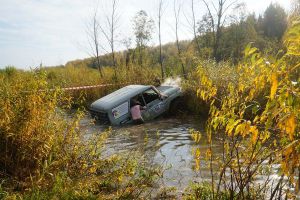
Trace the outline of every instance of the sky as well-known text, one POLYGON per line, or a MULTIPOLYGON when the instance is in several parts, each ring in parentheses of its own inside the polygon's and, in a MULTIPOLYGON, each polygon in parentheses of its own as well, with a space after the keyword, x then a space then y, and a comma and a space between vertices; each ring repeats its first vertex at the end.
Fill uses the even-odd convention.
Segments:
MULTIPOLYGON (((81 59, 89 57, 91 53, 89 46, 87 33, 88 25, 91 21, 95 8, 98 8, 98 16, 100 23, 104 23, 105 15, 110 13, 111 0, 0 0, 0 69, 9 66, 14 66, 21 69, 29 69, 34 68, 40 65, 47 66, 61 65, 71 60, 81 59)), ((117 27, 116 50, 121 50, 126 48, 121 41, 127 38, 134 38, 132 27, 132 19, 139 10, 145 10, 153 20, 157 20, 158 0, 119 0, 117 11, 120 19, 117 27)), ((162 43, 166 43, 175 41, 173 5, 173 0, 163 0, 163 7, 164 11, 162 19, 162 43)), ((190 4, 191 0, 176 0, 178 4, 182 6, 180 15, 179 34, 179 40, 188 39, 192 38, 191 27, 189 23, 191 16, 191 8, 190 4)), ((289 0, 244 0, 248 13, 262 14, 267 7, 272 2, 277 2, 287 10, 289 9, 289 0)), ((199 0, 195 0, 195 10, 196 18, 199 19, 206 13, 203 3, 199 0)), ((103 36, 98 37, 104 49, 101 53, 103 54, 109 50, 108 45, 103 36)), ((152 40, 150 41, 149 45, 158 45, 157 28, 155 28, 152 40)))

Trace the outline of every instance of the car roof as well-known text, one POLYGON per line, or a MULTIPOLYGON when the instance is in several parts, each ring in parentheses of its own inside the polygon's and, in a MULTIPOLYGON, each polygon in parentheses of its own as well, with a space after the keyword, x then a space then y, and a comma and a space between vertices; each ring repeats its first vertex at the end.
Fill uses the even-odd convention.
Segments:
POLYGON ((150 88, 151 88, 151 86, 139 85, 129 85, 127 86, 122 88, 106 96, 105 96, 98 100, 93 103, 92 104, 90 108, 93 110, 101 110, 105 111, 109 109, 111 109, 121 104, 122 103, 127 101, 133 97, 137 95, 150 88))

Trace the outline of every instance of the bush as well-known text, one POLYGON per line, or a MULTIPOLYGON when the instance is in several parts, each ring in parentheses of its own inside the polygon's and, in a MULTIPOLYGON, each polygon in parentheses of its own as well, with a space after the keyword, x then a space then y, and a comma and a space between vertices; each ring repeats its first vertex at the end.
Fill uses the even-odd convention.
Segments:
MULTIPOLYGON (((198 69, 199 78, 197 96, 211 106, 207 123, 206 130, 209 146, 205 153, 206 162, 211 174, 210 190, 214 193, 214 198, 218 199, 220 194, 224 193, 224 188, 228 190, 230 199, 264 199, 270 196, 270 199, 293 196, 289 190, 283 190, 284 178, 299 191, 299 184, 294 177, 298 176, 300 164, 300 137, 299 133, 300 123, 300 91, 298 86, 300 79, 295 80, 294 74, 300 66, 295 60, 299 61, 300 31, 300 22, 298 18, 289 28, 285 36, 286 53, 279 58, 264 58, 259 50, 248 45, 245 51, 245 59, 241 61, 236 69, 227 67, 227 71, 235 70, 239 73, 232 74, 232 81, 227 76, 228 84, 221 84, 223 71, 215 77, 221 76, 220 80, 215 78, 205 65, 200 65, 198 69), (212 138, 220 137, 222 145, 222 157, 215 156, 212 138), (271 180, 272 170, 271 165, 280 164, 280 180, 271 180), (256 178, 259 174, 266 177, 263 183, 257 185, 256 178), (213 166, 219 166, 217 172, 213 166), (272 64, 265 61, 272 60, 272 64)), ((204 189, 200 188, 201 193, 207 193, 204 189)), ((199 154, 194 156, 199 159, 199 154)))
POLYGON ((0 76, 0 174, 3 181, 0 186, 0 198, 49 199, 57 198, 70 199, 84 199, 105 198, 110 199, 127 196, 138 197, 142 195, 144 190, 152 184, 158 172, 155 168, 146 167, 146 162, 133 152, 103 157, 101 153, 103 143, 110 131, 94 134, 88 137, 78 124, 84 114, 84 109, 79 109, 73 117, 67 117, 63 107, 69 107, 66 102, 70 102, 59 88, 55 90, 50 89, 50 85, 47 81, 47 74, 41 71, 15 75, 13 79, 0 76))

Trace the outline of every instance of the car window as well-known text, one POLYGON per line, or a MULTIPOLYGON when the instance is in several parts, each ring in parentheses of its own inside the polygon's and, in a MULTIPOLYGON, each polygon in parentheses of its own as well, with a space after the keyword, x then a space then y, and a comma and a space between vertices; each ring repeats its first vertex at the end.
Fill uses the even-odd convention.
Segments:
POLYGON ((159 95, 152 89, 148 89, 150 90, 145 91, 143 94, 144 99, 146 103, 147 104, 148 104, 153 101, 157 99, 159 99, 159 95))
POLYGON ((135 99, 141 106, 145 106, 146 105, 142 94, 140 94, 130 99, 130 107, 134 106, 133 105, 134 100, 132 99, 135 99))

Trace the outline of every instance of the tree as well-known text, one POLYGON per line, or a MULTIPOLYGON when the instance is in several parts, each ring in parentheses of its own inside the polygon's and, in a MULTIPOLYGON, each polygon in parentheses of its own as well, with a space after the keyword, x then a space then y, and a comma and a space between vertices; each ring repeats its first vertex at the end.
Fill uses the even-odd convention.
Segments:
POLYGON ((224 31, 226 35, 223 39, 223 46, 225 46, 225 49, 222 49, 222 57, 229 58, 231 58, 234 64, 237 64, 240 59, 243 55, 244 50, 247 44, 256 40, 257 36, 257 34, 255 28, 255 15, 250 15, 247 17, 245 13, 246 13, 246 9, 245 4, 237 4, 235 8, 234 9, 234 15, 230 16, 231 20, 230 26, 226 27, 224 31))
POLYGON ((176 0, 174 0, 174 5, 173 5, 175 21, 175 27, 176 43, 177 51, 180 62, 182 69, 182 73, 185 79, 187 78, 185 70, 185 67, 182 60, 181 50, 179 42, 178 31, 179 19, 181 7, 180 4, 177 8, 176 4, 176 0))
POLYGON ((132 39, 129 37, 124 38, 122 41, 121 41, 124 46, 126 47, 125 56, 125 63, 127 70, 129 65, 131 52, 132 39))
POLYGON ((211 51, 213 46, 214 40, 214 32, 209 14, 204 14, 206 15, 203 15, 201 20, 197 23, 198 30, 197 30, 198 32, 200 43, 202 47, 201 56, 205 58, 210 58, 211 56, 211 51))
POLYGON ((196 20, 195 15, 194 4, 194 0, 191 1, 192 18, 192 25, 193 29, 194 41, 195 42, 198 53, 199 55, 200 53, 200 48, 201 50, 200 45, 198 39, 197 33, 196 20))
POLYGON ((105 17, 105 23, 101 24, 99 24, 99 27, 110 48, 111 56, 112 60, 112 64, 114 68, 115 72, 115 77, 116 75, 116 66, 115 53, 115 49, 116 33, 119 26, 119 21, 120 17, 117 12, 119 0, 112 0, 111 8, 110 12, 108 13, 104 12, 107 10, 110 10, 105 7, 103 9, 103 13, 105 13, 104 19, 105 17))
POLYGON ((210 1, 210 5, 207 0, 202 0, 206 7, 211 20, 212 27, 214 38, 213 51, 213 55, 216 61, 218 62, 221 60, 221 56, 219 50, 220 43, 222 35, 222 28, 224 25, 226 18, 226 14, 229 8, 233 6, 238 3, 238 0, 218 0, 218 6, 217 8, 213 0, 210 1), (215 10, 215 13, 211 12, 215 10))
POLYGON ((162 81, 164 78, 164 70, 163 66, 162 53, 161 35, 161 20, 163 13, 163 9, 162 11, 163 4, 162 0, 159 0, 158 16, 158 26, 159 32, 158 30, 159 38, 159 61, 161 69, 162 81))
POLYGON ((100 49, 98 48, 102 48, 103 50, 103 46, 99 43, 99 39, 100 27, 97 17, 97 9, 96 9, 92 18, 90 24, 87 25, 87 29, 86 31, 88 36, 88 40, 91 51, 91 56, 94 58, 96 66, 99 72, 101 78, 103 78, 103 73, 100 60, 100 49))
MULTIPOLYGON (((112 64, 114 67, 115 71, 115 75, 116 77, 116 72, 115 49, 115 43, 116 31, 118 27, 119 17, 118 13, 117 15, 118 0, 112 0, 111 11, 111 13, 107 13, 104 15, 105 23, 101 24, 98 18, 98 4, 94 10, 94 14, 91 20, 90 24, 88 24, 87 28, 87 32, 89 44, 92 51, 91 55, 95 58, 95 63, 97 67, 101 77, 103 77, 103 73, 101 65, 100 54, 100 49, 107 53, 109 52, 102 43, 101 45, 100 42, 100 37, 103 36, 109 45, 112 58, 112 64)), ((105 13, 104 10, 108 10, 104 7, 103 9, 103 13, 105 13)))
POLYGON ((284 10, 279 4, 275 4, 271 3, 264 13, 263 25, 264 35, 271 38, 275 38, 279 40, 281 39, 287 27, 287 15, 284 10))
POLYGON ((300 0, 292 0, 292 15, 296 16, 300 16, 300 0))
POLYGON ((151 40, 153 31, 154 29, 154 21, 150 18, 149 18, 147 14, 144 10, 140 10, 135 16, 133 20, 133 27, 136 40, 136 46, 138 50, 139 56, 139 64, 142 65, 142 54, 148 42, 151 40))

